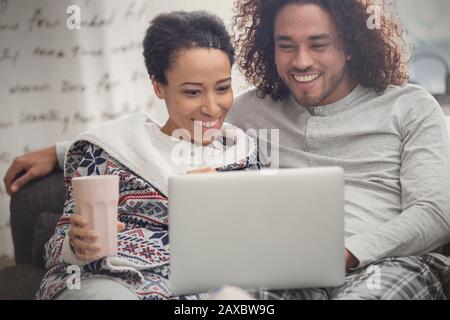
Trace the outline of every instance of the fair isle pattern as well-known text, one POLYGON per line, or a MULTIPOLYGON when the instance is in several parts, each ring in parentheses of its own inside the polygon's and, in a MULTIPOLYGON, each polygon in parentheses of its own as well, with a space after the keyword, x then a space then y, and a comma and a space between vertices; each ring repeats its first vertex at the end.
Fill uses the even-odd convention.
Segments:
POLYGON ((170 259, 168 250, 167 249, 169 244, 167 231, 155 231, 151 232, 146 229, 141 228, 139 229, 132 230, 119 234, 118 239, 118 257, 127 260, 137 267, 144 268, 154 267, 169 263, 170 259))
MULTIPOLYGON (((135 290, 140 299, 147 300, 174 299, 199 299, 204 295, 197 295, 181 297, 173 297, 166 283, 170 273, 170 263, 168 229, 168 199, 149 183, 109 156, 104 150, 86 141, 79 141, 71 147, 66 157, 65 170, 66 198, 63 215, 58 223, 54 234, 45 247, 45 257, 47 272, 36 295, 37 299, 51 299, 66 288, 71 276, 67 271, 68 265, 62 260, 61 253, 63 242, 70 227, 69 216, 74 213, 74 202, 71 181, 73 177, 95 175, 118 175, 120 179, 118 212, 120 221, 126 225, 125 230, 118 235, 118 255, 114 258, 105 258, 97 260, 82 267, 81 274, 81 279, 86 279, 92 277, 112 277, 135 290)), ((257 167, 257 151, 239 162, 216 170, 224 171, 248 169, 257 167)))

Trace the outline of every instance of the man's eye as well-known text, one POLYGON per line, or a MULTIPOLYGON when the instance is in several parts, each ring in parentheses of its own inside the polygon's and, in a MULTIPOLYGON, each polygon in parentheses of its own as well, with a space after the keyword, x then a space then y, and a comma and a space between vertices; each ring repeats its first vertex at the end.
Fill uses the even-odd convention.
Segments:
POLYGON ((289 50, 294 48, 294 46, 290 45, 279 45, 279 47, 280 49, 289 50))
POLYGON ((316 44, 318 45, 313 45, 312 47, 317 49, 324 48, 328 46, 328 44, 316 44))

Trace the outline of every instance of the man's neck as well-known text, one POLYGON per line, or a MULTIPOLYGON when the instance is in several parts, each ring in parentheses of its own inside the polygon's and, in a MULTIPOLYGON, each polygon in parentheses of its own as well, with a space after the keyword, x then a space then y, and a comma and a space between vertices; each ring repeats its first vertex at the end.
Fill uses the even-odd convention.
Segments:
POLYGON ((332 95, 331 95, 325 99, 319 104, 322 106, 324 106, 336 103, 340 101, 346 97, 357 87, 358 83, 356 80, 355 80, 346 72, 343 77, 339 84, 334 91, 332 95))

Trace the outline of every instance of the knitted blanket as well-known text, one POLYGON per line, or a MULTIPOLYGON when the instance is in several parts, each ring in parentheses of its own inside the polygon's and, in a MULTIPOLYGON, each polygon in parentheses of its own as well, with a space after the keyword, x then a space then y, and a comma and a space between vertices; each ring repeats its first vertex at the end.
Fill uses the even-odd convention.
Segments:
MULTIPOLYGON (((163 170, 158 169, 159 151, 153 148, 145 126, 151 120, 146 114, 138 114, 112 123, 79 136, 68 150, 65 161, 65 175, 66 197, 63 214, 58 223, 54 234, 45 246, 45 257, 47 271, 36 295, 37 299, 53 299, 61 292, 74 284, 74 280, 81 280, 93 277, 106 277, 122 283, 136 292, 140 299, 199 299, 202 295, 173 297, 167 282, 170 272, 170 262, 168 228, 167 176, 163 170), (74 176, 115 175, 120 176, 118 212, 118 220, 125 224, 125 230, 118 234, 118 254, 114 257, 102 258, 87 264, 79 263, 63 257, 62 252, 68 249, 68 239, 67 234, 70 229, 69 217, 74 213, 75 208, 71 181, 74 176)), ((227 163, 215 169, 219 171, 257 169, 257 151, 256 144, 241 132, 236 135, 235 144, 250 143, 247 153, 232 163, 227 163)))

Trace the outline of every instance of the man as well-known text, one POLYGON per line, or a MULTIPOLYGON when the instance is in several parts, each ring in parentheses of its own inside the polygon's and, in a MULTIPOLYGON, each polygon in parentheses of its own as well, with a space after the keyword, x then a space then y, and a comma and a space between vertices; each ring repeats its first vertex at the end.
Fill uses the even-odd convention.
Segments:
MULTIPOLYGON (((450 276, 450 259, 430 252, 450 241, 450 144, 444 117, 437 102, 420 87, 407 85, 406 67, 400 29, 389 17, 382 17, 379 29, 367 28, 369 1, 351 0, 238 0, 236 4, 237 14, 235 20, 236 28, 242 32, 237 41, 240 52, 239 64, 248 81, 256 87, 240 95, 228 121, 244 129, 280 129, 280 167, 341 166, 346 172, 345 260, 348 272, 345 284, 336 288, 322 288, 273 292, 262 291, 255 294, 257 298, 296 299, 444 299, 442 286, 450 276)), ((56 163, 55 147, 38 153, 18 157, 4 178, 7 189, 12 191, 11 182, 22 169, 26 172, 13 183, 19 188, 30 179, 50 173, 56 163)), ((59 153, 63 154, 63 145, 59 145, 59 153)))

